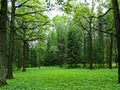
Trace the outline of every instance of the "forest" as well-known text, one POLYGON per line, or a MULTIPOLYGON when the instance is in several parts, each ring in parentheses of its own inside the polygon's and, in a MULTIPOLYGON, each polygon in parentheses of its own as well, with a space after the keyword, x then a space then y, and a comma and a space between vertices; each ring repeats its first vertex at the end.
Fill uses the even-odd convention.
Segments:
POLYGON ((120 36, 120 0, 0 0, 0 90, 105 90, 120 90, 120 36))

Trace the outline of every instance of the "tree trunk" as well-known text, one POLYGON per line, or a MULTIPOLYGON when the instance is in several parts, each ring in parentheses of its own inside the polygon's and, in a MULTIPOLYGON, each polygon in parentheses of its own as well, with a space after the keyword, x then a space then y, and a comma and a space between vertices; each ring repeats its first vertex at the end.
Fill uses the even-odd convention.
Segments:
POLYGON ((118 83, 120 83, 120 15, 118 3, 118 0, 112 0, 113 10, 114 15, 114 19, 116 31, 117 47, 118 51, 118 83))
POLYGON ((6 37, 7 23, 7 0, 1 0, 1 4, 0 19, 0 86, 3 86, 7 84, 6 79, 6 56, 7 58, 6 53, 6 37))
POLYGON ((110 44, 109 48, 110 46, 109 51, 109 69, 112 69, 112 54, 113 42, 113 38, 111 34, 110 37, 110 44))
POLYGON ((115 57, 116 69, 118 66, 118 58, 117 47, 117 43, 115 39, 115 57))
POLYGON ((12 6, 11 19, 11 23, 10 34, 10 38, 9 49, 9 53, 8 64, 7 77, 9 79, 13 79, 14 77, 13 76, 13 72, 12 67, 13 59, 14 53, 13 55, 14 51, 13 53, 14 49, 14 32, 15 32, 14 28, 15 24, 14 26, 15 22, 14 24, 15 14, 15 1, 17 0, 12 0, 12 6))
POLYGON ((18 49, 18 63, 17 70, 20 70, 22 66, 22 55, 21 44, 18 49))
POLYGON ((90 66, 90 70, 93 69, 92 54, 92 25, 91 27, 92 22, 92 18, 90 18, 90 25, 89 38, 89 58, 90 66))
POLYGON ((83 67, 86 67, 86 32, 84 30, 84 56, 83 67))
POLYGON ((27 60, 26 56, 27 54, 26 45, 27 43, 24 39, 23 44, 23 72, 26 72, 26 58, 27 60))

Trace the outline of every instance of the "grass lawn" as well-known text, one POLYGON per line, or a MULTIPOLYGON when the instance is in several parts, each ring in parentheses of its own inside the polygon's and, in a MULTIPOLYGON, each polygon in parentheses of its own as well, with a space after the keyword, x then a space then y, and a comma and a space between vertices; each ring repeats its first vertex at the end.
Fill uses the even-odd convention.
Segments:
POLYGON ((5 86, 1 88, 0 89, 1 90, 120 90, 120 84, 117 83, 117 69, 111 69, 113 70, 105 69, 97 69, 93 70, 83 69, 62 69, 58 67, 41 67, 40 69, 36 68, 31 68, 27 69, 27 72, 15 72, 14 75, 15 79, 11 80, 7 80, 7 81, 9 85, 5 86))

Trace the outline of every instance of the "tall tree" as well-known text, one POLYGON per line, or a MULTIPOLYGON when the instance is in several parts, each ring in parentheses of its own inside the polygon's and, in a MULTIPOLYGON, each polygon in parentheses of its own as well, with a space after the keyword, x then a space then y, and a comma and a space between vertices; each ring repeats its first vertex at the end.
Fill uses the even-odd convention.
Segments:
POLYGON ((57 46, 57 42, 56 35, 55 31, 51 31, 48 36, 47 44, 46 48, 46 52, 45 56, 44 65, 48 66, 52 66, 60 63, 57 62, 57 50, 58 52, 57 46))
POLYGON ((26 67, 27 51, 27 47, 28 41, 34 41, 40 39, 42 37, 42 33, 41 32, 43 31, 44 25, 45 25, 49 22, 47 16, 43 13, 45 9, 44 4, 42 7, 42 2, 38 2, 37 0, 30 0, 32 1, 27 0, 21 4, 17 6, 19 9, 17 9, 15 16, 16 16, 16 20, 17 24, 16 25, 16 29, 17 29, 15 33, 17 36, 17 40, 19 40, 23 41, 23 71, 26 71, 26 67), (20 6, 21 8, 19 8, 20 6), (28 1, 30 2, 27 2, 28 1))
POLYGON ((6 46, 6 41, 7 43, 6 38, 7 24, 7 0, 1 0, 1 1, 0 5, 1 3, 0 7, 1 5, 0 16, 0 86, 6 85, 7 84, 6 79, 6 56, 7 58, 6 53, 6 49, 7 51, 6 46))
POLYGON ((67 42, 66 40, 67 46, 67 52, 66 50, 67 54, 67 57, 66 62, 69 66, 71 68, 72 67, 76 67, 79 62, 80 64, 80 38, 79 38, 81 34, 79 29, 74 23, 73 25, 73 21, 69 26, 69 29, 67 35, 68 33, 67 38, 67 42))
POLYGON ((60 67, 62 67, 65 56, 65 39, 67 28, 67 24, 66 26, 67 22, 67 17, 63 15, 64 16, 57 16, 54 18, 54 22, 55 28, 57 35, 57 41, 58 55, 58 60, 60 67))
POLYGON ((120 83, 120 14, 119 9, 118 0, 112 0, 113 11, 114 15, 114 19, 116 32, 117 45, 118 53, 118 83, 120 83))
POLYGON ((89 59, 88 57, 89 61, 89 66, 91 70, 93 67, 93 57, 92 53, 93 55, 92 47, 93 49, 92 44, 92 32, 93 28, 92 27, 94 23, 94 16, 93 18, 94 15, 93 10, 89 8, 88 7, 83 5, 80 5, 76 8, 74 16, 74 20, 77 22, 80 27, 82 27, 83 31, 84 29, 86 33, 87 31, 88 39, 88 55, 89 59), (81 11, 81 13, 77 12, 80 11, 81 11))
POLYGON ((9 50, 9 55, 7 67, 8 71, 7 69, 7 78, 9 79, 13 79, 13 72, 12 68, 13 58, 14 54, 13 56, 14 46, 14 39, 15 25, 15 21, 14 23, 15 17, 15 4, 16 0, 12 0, 11 3, 12 3, 11 16, 11 21, 10 25, 11 23, 10 32, 10 37, 9 50))

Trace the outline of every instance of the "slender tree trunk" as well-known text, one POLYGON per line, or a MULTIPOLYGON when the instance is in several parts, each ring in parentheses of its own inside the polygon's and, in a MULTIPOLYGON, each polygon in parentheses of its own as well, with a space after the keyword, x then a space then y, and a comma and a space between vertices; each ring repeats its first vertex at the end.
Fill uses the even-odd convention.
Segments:
POLYGON ((105 34, 101 33, 101 61, 103 69, 104 67, 104 42, 103 35, 105 34))
POLYGON ((86 67, 86 34, 84 30, 84 56, 83 67, 86 67))
POLYGON ((108 46, 109 43, 106 35, 106 42, 105 40, 106 45, 105 49, 106 47, 106 52, 105 50, 106 54, 106 60, 107 64, 106 62, 107 69, 109 66, 109 48, 108 50, 109 44, 108 46))
POLYGON ((41 66, 41 57, 38 53, 38 58, 39 56, 38 61, 38 65, 40 69, 41 66))
POLYGON ((26 45, 27 43, 24 39, 23 44, 23 72, 26 72, 26 58, 27 60, 26 56, 27 54, 26 45))
POLYGON ((90 69, 93 69, 93 65, 92 56, 92 25, 91 27, 92 22, 92 18, 90 18, 90 25, 89 38, 89 59, 90 65, 90 69))
POLYGON ((22 53, 21 46, 19 46, 18 51, 18 64, 17 71, 18 69, 19 71, 22 66, 22 55, 21 51, 22 53))
POLYGON ((12 0, 11 3, 12 1, 12 6, 11 19, 11 23, 10 36, 9 50, 8 66, 7 75, 8 80, 9 79, 13 79, 14 77, 13 76, 13 72, 12 67, 13 59, 14 53, 13 55, 14 51, 13 53, 14 49, 14 32, 15 32, 14 28, 15 24, 14 26, 15 22, 14 24, 15 14, 15 1, 17 0, 12 0))
POLYGON ((118 3, 118 0, 112 0, 113 10, 114 15, 114 19, 116 31, 117 47, 118 51, 118 83, 120 83, 120 15, 118 3))
POLYGON ((100 36, 100 60, 101 58, 100 62, 101 66, 100 64, 101 68, 105 66, 103 65, 104 59, 104 42, 103 37, 103 33, 101 31, 100 36))
POLYGON ((115 57, 116 69, 118 66, 118 58, 117 47, 117 43, 115 39, 115 57))
POLYGON ((40 51, 36 51, 37 53, 37 62, 39 69, 40 67, 40 63, 41 59, 40 61, 41 58, 41 54, 40 56, 41 52, 42 51, 38 52, 40 51))
POLYGON ((6 53, 6 38, 7 24, 7 0, 1 0, 1 4, 0 17, 0 86, 3 86, 7 84, 6 79, 6 56, 7 58, 6 53))
POLYGON ((110 46, 109 51, 109 69, 112 69, 112 54, 113 42, 113 38, 111 34, 110 37, 110 44, 109 48, 110 46))

